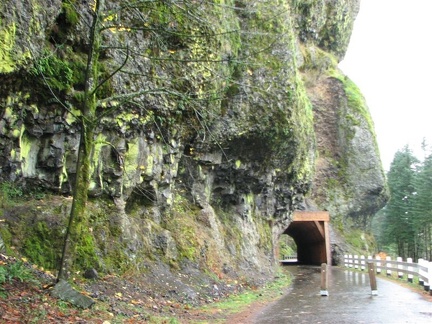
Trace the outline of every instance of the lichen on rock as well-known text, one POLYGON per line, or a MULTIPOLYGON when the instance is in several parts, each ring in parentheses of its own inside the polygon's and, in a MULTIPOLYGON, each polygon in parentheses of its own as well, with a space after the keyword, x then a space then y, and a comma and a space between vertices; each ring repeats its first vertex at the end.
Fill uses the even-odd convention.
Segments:
MULTIPOLYGON (((276 262, 274 251, 278 238, 290 224, 293 211, 304 207, 306 198, 322 209, 328 209, 340 224, 345 224, 347 218, 364 227, 372 213, 381 208, 386 199, 385 181, 370 117, 366 106, 354 101, 351 84, 337 67, 347 48, 359 1, 353 0, 226 1, 188 2, 190 11, 184 10, 183 4, 161 1, 145 2, 145 9, 118 14, 121 1, 106 1, 108 8, 105 16, 104 45, 99 61, 101 80, 110 80, 97 89, 98 103, 91 173, 88 241, 79 264, 107 272, 134 266, 138 268, 145 262, 164 262, 175 268, 192 261, 204 272, 211 271, 220 277, 273 273, 276 262), (128 28, 138 21, 140 28, 128 28)), ((76 164, 80 132, 78 103, 82 102, 90 10, 86 4, 73 1, 33 0, 29 6, 9 0, 0 20, 0 32, 7 40, 0 48, 0 137, 0 180, 51 190, 52 195, 71 195, 77 171, 76 164), (24 14, 34 17, 29 23, 22 19, 24 14)), ((49 216, 58 216, 58 222, 49 226, 63 228, 66 216, 47 209, 49 216)), ((26 252, 20 242, 14 242, 18 250, 26 252)))

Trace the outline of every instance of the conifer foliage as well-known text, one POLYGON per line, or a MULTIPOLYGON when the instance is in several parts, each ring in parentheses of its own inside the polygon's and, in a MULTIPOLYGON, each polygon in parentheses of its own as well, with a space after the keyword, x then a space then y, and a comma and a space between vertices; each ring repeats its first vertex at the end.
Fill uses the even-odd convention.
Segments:
POLYGON ((422 162, 418 160, 408 146, 406 146, 396 153, 387 174, 388 183, 391 197, 388 203, 381 213, 380 217, 382 221, 378 229, 378 237, 379 241, 384 248, 388 250, 393 251, 403 258, 411 257, 415 259, 421 258, 432 259, 432 238, 431 234, 432 226, 432 154, 429 154, 422 162))

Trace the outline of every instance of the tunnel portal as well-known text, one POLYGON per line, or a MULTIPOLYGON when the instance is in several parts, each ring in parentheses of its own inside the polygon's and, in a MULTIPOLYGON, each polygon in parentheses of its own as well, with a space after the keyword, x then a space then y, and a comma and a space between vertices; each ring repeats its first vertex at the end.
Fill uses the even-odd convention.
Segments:
POLYGON ((328 223, 330 218, 328 211, 295 211, 293 214, 293 220, 283 234, 286 234, 292 237, 297 246, 297 257, 298 263, 318 265, 324 263, 331 264, 331 258, 328 223))

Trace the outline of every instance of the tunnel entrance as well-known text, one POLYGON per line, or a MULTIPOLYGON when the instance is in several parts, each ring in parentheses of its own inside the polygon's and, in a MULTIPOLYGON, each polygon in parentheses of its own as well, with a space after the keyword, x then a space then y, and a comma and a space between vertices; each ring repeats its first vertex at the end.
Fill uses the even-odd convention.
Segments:
POLYGON ((307 264, 319 265, 323 263, 331 264, 331 258, 328 223, 330 218, 328 212, 324 211, 295 211, 293 214, 293 220, 283 234, 286 234, 292 237, 297 246, 297 259, 298 263, 307 264))

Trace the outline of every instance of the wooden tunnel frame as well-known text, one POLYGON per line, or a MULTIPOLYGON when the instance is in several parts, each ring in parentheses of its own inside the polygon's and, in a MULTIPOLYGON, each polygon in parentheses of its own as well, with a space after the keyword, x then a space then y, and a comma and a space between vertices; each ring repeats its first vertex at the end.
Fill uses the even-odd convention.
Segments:
POLYGON ((329 223, 330 219, 329 212, 325 211, 294 211, 293 216, 293 220, 284 233, 292 237, 297 246, 297 257, 298 263, 319 265, 323 263, 331 264, 331 256, 329 230, 329 223))

